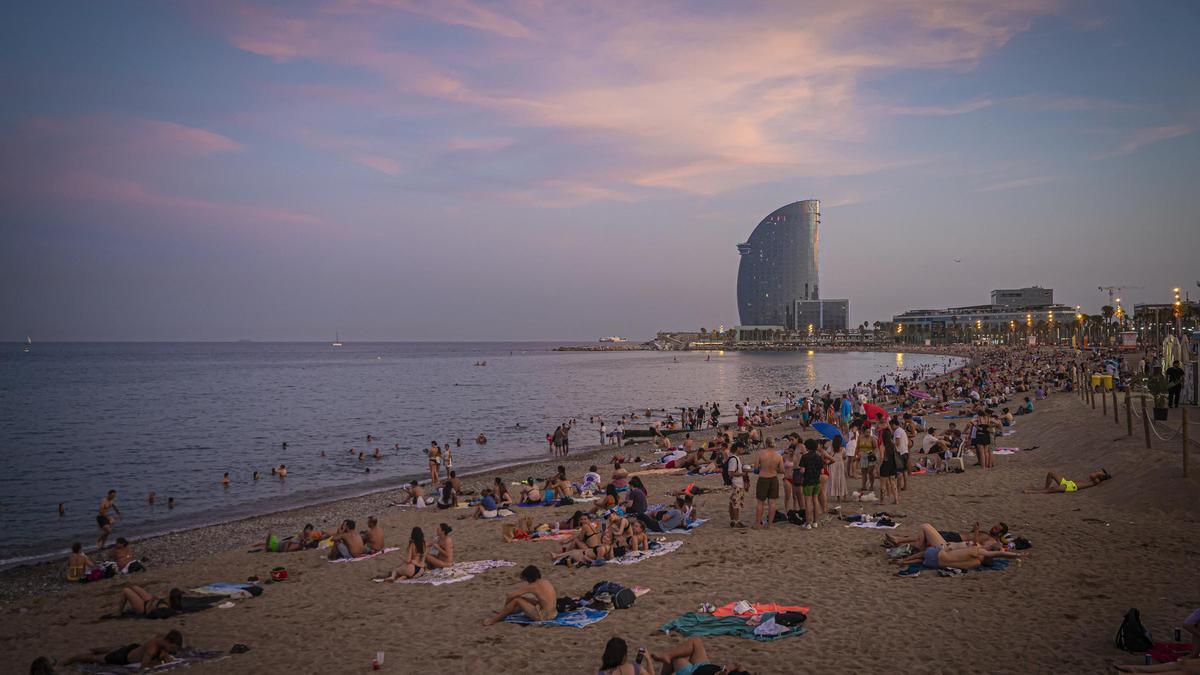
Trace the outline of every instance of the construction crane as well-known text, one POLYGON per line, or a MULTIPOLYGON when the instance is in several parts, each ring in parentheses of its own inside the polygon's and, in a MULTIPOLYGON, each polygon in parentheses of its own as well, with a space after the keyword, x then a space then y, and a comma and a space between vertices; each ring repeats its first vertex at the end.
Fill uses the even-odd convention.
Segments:
POLYGON ((1109 298, 1109 305, 1112 306, 1117 293, 1124 290, 1141 290, 1143 287, 1127 286, 1099 286, 1098 291, 1107 291, 1109 298))

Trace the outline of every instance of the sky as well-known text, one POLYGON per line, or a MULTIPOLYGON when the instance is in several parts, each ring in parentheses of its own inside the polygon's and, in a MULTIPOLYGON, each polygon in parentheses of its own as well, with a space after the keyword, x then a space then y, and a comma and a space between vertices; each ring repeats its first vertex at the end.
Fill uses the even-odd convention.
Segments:
POLYGON ((610 334, 645 340, 658 331, 737 325, 735 245, 778 206, 810 197, 822 200, 821 287, 824 297, 850 298, 852 322, 886 320, 903 310, 987 303, 990 289, 1037 284, 1055 289, 1055 300, 1095 313, 1109 299, 1099 286, 1122 286, 1123 303, 1169 301, 1174 285, 1199 295, 1200 209, 1200 2, 846 0, 766 3, 358 0, 18 3, 0 27, 0 340, 327 340, 593 340, 610 334))

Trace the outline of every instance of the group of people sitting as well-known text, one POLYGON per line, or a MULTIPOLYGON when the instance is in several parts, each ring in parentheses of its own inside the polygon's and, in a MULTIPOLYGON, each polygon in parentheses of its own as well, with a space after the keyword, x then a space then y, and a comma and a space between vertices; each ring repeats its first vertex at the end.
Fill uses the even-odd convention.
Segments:
POLYGON ((368 516, 366 530, 358 530, 356 522, 352 519, 344 519, 332 533, 316 529, 311 523, 306 524, 298 534, 281 539, 272 533, 268 533, 262 547, 265 552, 280 553, 293 552, 320 548, 325 541, 329 549, 328 558, 332 560, 356 558, 385 551, 385 534, 376 517, 368 516))
POLYGON ((424 532, 421 527, 414 527, 411 532, 405 556, 405 561, 393 569, 390 574, 376 580, 391 582, 420 577, 429 570, 449 568, 455 564, 455 549, 451 525, 443 523, 438 526, 432 542, 427 543, 424 532))
POLYGON ((82 542, 73 543, 67 565, 67 580, 71 582, 82 582, 93 581, 121 574, 123 575, 146 570, 144 561, 136 556, 129 542, 123 537, 119 537, 112 551, 110 560, 94 561, 82 551, 82 542))

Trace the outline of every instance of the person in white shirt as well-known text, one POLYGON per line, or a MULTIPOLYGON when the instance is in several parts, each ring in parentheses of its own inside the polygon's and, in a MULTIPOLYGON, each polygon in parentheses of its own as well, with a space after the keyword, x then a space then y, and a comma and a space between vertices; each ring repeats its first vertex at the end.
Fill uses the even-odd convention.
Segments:
POLYGON ((599 432, 600 436, 600 445, 606 445, 607 428, 606 424, 601 420, 599 432))
POLYGON ((893 417, 890 422, 890 426, 895 444, 897 453, 899 457, 899 463, 897 476, 899 485, 901 490, 905 490, 907 486, 907 477, 909 469, 909 437, 907 431, 901 426, 898 418, 893 417))

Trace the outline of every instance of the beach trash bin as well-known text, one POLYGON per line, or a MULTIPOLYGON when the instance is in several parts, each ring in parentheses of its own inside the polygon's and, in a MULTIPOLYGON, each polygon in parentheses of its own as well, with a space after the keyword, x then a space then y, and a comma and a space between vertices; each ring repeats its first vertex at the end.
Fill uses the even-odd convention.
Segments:
POLYGON ((1100 387, 1102 383, 1102 375, 1098 374, 1091 374, 1091 385, 1093 389, 1100 387))
POLYGON ((1103 375, 1102 377, 1105 390, 1113 390, 1113 375, 1103 375))

